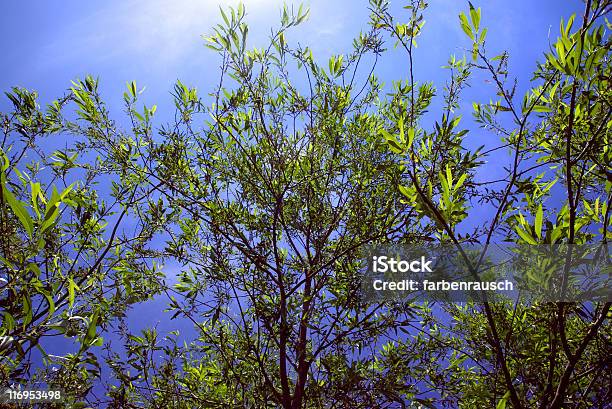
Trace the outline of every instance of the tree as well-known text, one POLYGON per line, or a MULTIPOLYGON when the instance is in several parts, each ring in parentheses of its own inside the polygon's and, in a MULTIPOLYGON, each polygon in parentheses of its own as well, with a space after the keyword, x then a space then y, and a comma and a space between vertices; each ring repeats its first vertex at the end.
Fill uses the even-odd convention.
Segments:
MULTIPOLYGON (((612 2, 586 0, 581 27, 572 31, 574 17, 561 22, 560 35, 534 73, 534 87, 522 98, 508 72, 508 53, 490 57, 481 10, 471 5, 458 21, 470 41, 466 58, 449 58, 450 79, 442 93, 443 107, 431 125, 426 114, 438 92, 433 84, 416 82, 413 73, 418 36, 424 28, 425 1, 412 0, 397 14, 385 0, 371 0, 369 30, 355 39, 352 51, 319 65, 310 48, 290 45, 290 29, 308 18, 308 10, 283 8, 280 25, 265 48, 249 49, 244 6, 221 11, 222 21, 206 42, 221 58, 219 82, 208 107, 195 89, 179 81, 174 86, 175 121, 153 128, 156 107, 141 109, 136 82, 129 83, 124 98, 129 130, 120 129, 109 117, 93 77, 74 83, 69 95, 41 111, 32 92, 16 89, 8 95, 16 109, 4 119, 2 211, 3 335, 13 337, 2 344, 11 360, 2 361, 6 379, 26 384, 32 351, 44 336, 60 333, 79 338, 79 350, 59 363, 48 355, 39 379, 75 391, 74 401, 87 399, 97 361, 88 348, 101 343, 100 332, 116 324, 125 344, 123 350, 110 349, 105 360, 114 377, 103 381, 107 395, 94 403, 111 407, 274 407, 293 408, 476 407, 517 408, 604 407, 609 401, 610 303, 465 303, 367 302, 360 285, 367 245, 430 243, 454 246, 476 276, 491 244, 504 241, 531 246, 606 244, 610 236, 610 64, 610 39, 603 26, 612 2), (176 332, 161 335, 155 328, 136 334, 120 320, 129 304, 148 299, 156 290, 168 296, 171 319, 187 319, 197 329, 197 339, 181 343, 176 332), (497 136, 478 149, 469 149, 470 128, 460 126, 464 88, 484 76, 496 87, 491 102, 471 105, 474 123, 497 136), (389 42, 405 52, 407 76, 386 88, 373 73, 389 42), (66 132, 81 138, 73 150, 59 150, 50 159, 38 141, 42 135, 66 132), (507 178, 487 181, 485 159, 502 161, 499 151, 508 150, 507 178), (169 259, 183 265, 175 285, 166 284, 157 266, 169 259), (477 242, 485 248, 475 263, 464 246, 477 242), (76 121, 61 115, 74 102, 76 121), (493 218, 484 221, 481 209, 493 209, 493 218), (45 166, 55 170, 49 180, 40 170, 45 166), (136 226, 136 232, 120 227, 127 221, 136 226), (57 375, 47 369, 53 363, 61 368, 57 375), (35 153, 33 164, 21 163, 35 153), (114 202, 107 205, 105 188, 114 202)), ((574 260, 569 251, 562 270, 566 277, 574 260)))

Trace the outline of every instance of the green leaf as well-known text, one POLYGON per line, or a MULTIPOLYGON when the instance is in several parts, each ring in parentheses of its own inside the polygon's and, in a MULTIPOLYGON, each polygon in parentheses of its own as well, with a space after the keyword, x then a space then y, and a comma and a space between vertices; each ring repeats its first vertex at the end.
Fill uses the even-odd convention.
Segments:
POLYGON ((404 149, 396 139, 389 132, 384 129, 381 129, 380 132, 384 137, 386 139, 387 143, 392 151, 395 153, 399 154, 403 154, 404 153, 404 149))
MULTIPOLYGON (((442 199, 445 206, 445 209, 449 210, 451 206, 450 193, 450 188, 449 184, 447 180, 442 173, 439 174, 439 178, 442 188, 442 199)), ((447 166, 447 170, 448 172, 448 168, 447 166)))
POLYGON ((74 281, 72 277, 69 277, 68 286, 68 298, 69 306, 71 309, 74 303, 76 291, 80 291, 80 289, 74 281))
POLYGON ((227 26, 228 25, 229 27, 229 20, 226 14, 221 6, 219 4, 219 9, 223 19, 227 26))
POLYGON ((460 22, 461 27, 466 34, 472 40, 474 40, 474 35, 470 26, 467 18, 465 14, 463 12, 459 14, 460 22))
POLYGON ((15 327, 15 321, 13 316, 9 313, 5 311, 3 314, 3 326, 8 330, 6 331, 10 333, 15 327))
POLYGON ((45 217, 41 226, 40 229, 41 234, 48 230, 55 222, 59 214, 59 207, 62 202, 70 192, 75 184, 73 183, 66 188, 60 195, 54 185, 51 197, 46 207, 45 213, 45 217))
POLYGON ((51 197, 49 201, 46 206, 45 215, 45 220, 48 220, 47 219, 52 216, 50 215, 56 211, 60 201, 60 196, 55 186, 53 186, 51 197))
POLYGON ((96 309, 90 319, 90 322, 87 331, 83 340, 83 344, 86 346, 90 346, 94 342, 96 337, 97 323, 99 315, 99 309, 96 309))
POLYGON ((412 127, 408 129, 408 134, 407 147, 408 149, 411 148, 414 140, 415 135, 415 131, 412 127))
POLYGON ((510 397, 510 393, 508 390, 500 400, 496 406, 496 409, 505 409, 507 404, 508 398, 510 397))
POLYGON ((406 197, 412 200, 414 200, 412 192, 411 192, 405 187, 401 185, 399 185, 399 191, 406 197))
POLYGON ((3 176, 2 181, 2 189, 4 194, 4 198, 11 208, 13 212, 17 217, 28 234, 31 239, 34 227, 32 219, 30 215, 27 211, 22 202, 16 199, 14 195, 6 188, 6 184, 3 176))
POLYGON ((536 245, 538 244, 534 238, 521 228, 517 226, 516 225, 515 230, 523 240, 529 244, 536 245))
POLYGON ((481 9, 479 8, 476 10, 471 3, 469 3, 470 11, 470 16, 474 27, 476 31, 478 31, 481 17, 481 9))
POLYGON ((533 107, 533 111, 538 112, 551 112, 552 110, 552 108, 542 105, 536 105, 533 107))
POLYGON ((31 299, 29 295, 30 294, 24 294, 22 297, 22 314, 24 315, 23 322, 23 327, 25 328, 32 320, 32 310, 31 299))
POLYGON ((136 98, 137 92, 136 82, 135 81, 131 81, 128 85, 128 88, 133 98, 136 98))
POLYGON ((574 21, 576 16, 575 12, 574 14, 572 14, 568 20, 568 22, 565 30, 563 30, 563 25, 562 28, 562 32, 564 35, 564 37, 568 37, 574 21))
POLYGON ((56 310, 55 303, 52 296, 46 291, 42 289, 38 291, 44 296, 48 304, 48 317, 51 317, 55 311, 56 310))
POLYGON ((41 197, 42 199, 41 191, 41 187, 40 183, 38 183, 30 182, 31 188, 31 190, 32 206, 38 217, 40 217, 40 213, 38 207, 38 198, 41 197))
POLYGON ((479 37, 479 41, 482 45, 485 42, 488 31, 488 29, 486 28, 484 28, 481 33, 479 37))
MULTIPOLYGON (((328 66, 330 74, 333 76, 335 75, 335 71, 334 73, 335 67, 335 56, 331 56, 328 62, 328 66)), ((282 46, 282 43, 281 44, 282 46)))
POLYGON ((403 154, 404 153, 403 149, 399 143, 394 139, 388 139, 387 142, 391 150, 395 153, 399 154, 403 154))
POLYGON ((467 173, 461 175, 457 182, 453 188, 454 191, 458 191, 461 187, 465 181, 467 177, 467 173))
POLYGON ((0 148, 0 157, 1 161, 0 165, 0 169, 2 172, 3 173, 7 170, 10 164, 8 159, 2 148, 0 148))
POLYGON ((542 237, 542 233, 541 235, 542 229, 543 215, 543 211, 542 204, 540 204, 536 213, 535 218, 535 222, 534 227, 536 235, 541 239, 542 237))
POLYGON ((29 263, 26 269, 32 272, 37 276, 35 277, 40 277, 41 273, 41 271, 38 265, 34 263, 29 263))
POLYGON ((60 195, 60 200, 64 200, 66 197, 72 190, 75 184, 76 183, 72 183, 64 189, 60 195))

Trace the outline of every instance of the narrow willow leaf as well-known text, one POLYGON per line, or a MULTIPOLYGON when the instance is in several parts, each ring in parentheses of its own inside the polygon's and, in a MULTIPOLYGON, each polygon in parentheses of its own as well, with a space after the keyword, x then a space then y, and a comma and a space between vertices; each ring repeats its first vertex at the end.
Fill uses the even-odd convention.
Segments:
POLYGON ((399 191, 406 197, 412 200, 414 199, 413 196, 413 194, 405 187, 401 185, 399 185, 399 191))
POLYGON ((460 23, 461 27, 468 37, 472 40, 474 40, 474 35, 470 26, 467 18, 465 14, 464 13, 460 13, 459 17, 461 22, 460 23))
POLYGON ((533 109, 533 111, 538 112, 551 112, 552 110, 552 108, 542 105, 535 105, 533 109))
POLYGON ((44 291, 39 291, 45 298, 47 302, 48 306, 48 311, 47 315, 48 317, 52 317, 56 309, 55 304, 55 303, 52 297, 48 292, 43 290, 44 291))
POLYGON ((411 148, 415 137, 415 132, 414 128, 409 128, 408 131, 408 136, 407 145, 408 149, 411 148))
POLYGON ((226 24, 227 25, 229 26, 229 20, 226 14, 221 6, 219 6, 220 14, 221 12, 222 17, 226 24))
POLYGON ((456 184, 453 188, 454 191, 458 191, 461 187, 465 181, 467 177, 467 173, 461 175, 456 184))
POLYGON ((510 395, 509 391, 505 393, 505 394, 500 400, 496 406, 496 409, 506 409, 508 399, 510 395))
MULTIPOLYGON (((450 187, 448 182, 444 175, 441 173, 439 173, 439 178, 442 188, 442 200, 444 204, 446 209, 448 209, 451 207, 450 194, 450 187)), ((448 171, 448 166, 447 169, 448 171)))
POLYGON ((83 340, 83 344, 87 346, 90 346, 95 339, 96 337, 97 323, 99 315, 99 309, 97 309, 93 314, 90 319, 89 325, 87 331, 83 340))
POLYGON ((69 306, 71 309, 74 304, 76 291, 80 291, 79 287, 77 285, 74 281, 72 277, 70 277, 68 283, 68 300, 69 306))
POLYGON ((479 8, 476 10, 471 3, 469 3, 470 11, 470 17, 472 21, 475 30, 478 31, 479 29, 480 20, 481 16, 481 9, 479 8))
POLYGON ((403 148, 402 147, 395 139, 391 138, 392 139, 387 139, 387 142, 389 146, 393 152, 399 154, 403 154, 404 152, 403 148))
POLYGON ((40 217, 40 212, 38 208, 38 199, 41 195, 41 187, 40 183, 38 183, 30 182, 31 188, 31 194, 32 206, 34 210, 38 217, 40 217))
POLYGON ((386 140, 386 141, 390 148, 394 153, 402 154, 404 153, 404 149, 396 139, 389 132, 384 129, 381 129, 380 132, 386 140))
POLYGON ((485 42, 488 31, 488 29, 486 28, 484 28, 481 33, 480 36, 479 41, 482 45, 485 42))
POLYGON ((32 310, 31 299, 29 295, 30 294, 24 294, 22 297, 22 313, 24 317, 23 320, 23 327, 25 328, 32 320, 32 310))
POLYGON ((8 333, 12 332, 12 331, 15 327, 15 322, 14 317, 9 313, 4 311, 3 316, 3 327, 5 327, 6 328, 8 333))
POLYGON ((3 184, 2 188, 6 202, 7 202, 15 215, 19 220, 31 239, 34 227, 32 219, 30 215, 27 211, 22 202, 16 199, 14 195, 7 188, 3 177, 2 184, 3 184))
POLYGON ((128 84, 128 87, 132 96, 133 97, 135 98, 137 94, 136 82, 134 81, 130 81, 132 82, 128 84))
POLYGON ((449 188, 453 186, 453 179, 451 169, 449 165, 447 165, 446 168, 446 176, 448 183, 449 188))
POLYGON ((536 245, 537 245, 537 243, 535 239, 525 231, 519 227, 517 226, 516 225, 515 230, 523 240, 529 244, 536 245))
POLYGON ((540 204, 536 213, 535 218, 535 222, 534 227, 536 235, 541 239, 542 237, 542 231, 543 213, 543 209, 542 204, 540 204))

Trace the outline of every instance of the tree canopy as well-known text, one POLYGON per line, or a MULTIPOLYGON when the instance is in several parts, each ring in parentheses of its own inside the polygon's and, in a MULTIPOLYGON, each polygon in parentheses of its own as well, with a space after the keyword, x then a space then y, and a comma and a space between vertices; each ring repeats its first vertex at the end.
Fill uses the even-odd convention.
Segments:
POLYGON ((360 286, 365 248, 371 245, 449 244, 464 256, 463 245, 509 242, 527 245, 607 244, 610 232, 612 94, 611 90, 609 1, 586 0, 582 14, 561 21, 558 36, 534 71, 530 89, 522 96, 509 69, 509 53, 489 47, 486 33, 499 28, 470 3, 456 21, 470 43, 463 57, 450 56, 446 86, 414 80, 415 50, 426 22, 427 4, 422 0, 410 0, 399 15, 386 0, 369 0, 370 22, 347 52, 322 63, 307 46, 290 44, 285 34, 308 18, 307 7, 284 8, 265 48, 250 48, 245 6, 221 9, 220 22, 204 41, 219 57, 218 85, 208 96, 178 80, 172 90, 174 122, 156 123, 157 106, 142 106, 136 81, 129 82, 123 96, 125 119, 112 119, 94 76, 74 81, 66 94, 46 107, 40 107, 34 91, 16 87, 6 93, 14 108, 2 114, 0 305, 2 309, 0 377, 3 385, 44 385, 66 391, 66 407, 201 408, 389 408, 394 407, 603 408, 610 404, 610 302, 489 303, 372 302, 365 299, 360 286), (167 319, 191 322, 196 335, 187 341, 176 331, 164 333, 152 327, 136 334, 125 321, 131 307, 155 297, 167 299, 167 319), (406 75, 385 85, 375 68, 393 47, 402 52, 406 75), (485 78, 495 87, 489 101, 467 102, 463 96, 475 78, 485 78), (58 338, 72 340, 73 352, 58 356, 47 351, 58 338), (503 162, 505 177, 492 181, 487 174, 487 161, 503 162), (181 267, 174 278, 165 273, 168 262, 181 267), (471 140, 484 141, 476 150, 471 140), (472 120, 459 114, 471 111, 472 120))

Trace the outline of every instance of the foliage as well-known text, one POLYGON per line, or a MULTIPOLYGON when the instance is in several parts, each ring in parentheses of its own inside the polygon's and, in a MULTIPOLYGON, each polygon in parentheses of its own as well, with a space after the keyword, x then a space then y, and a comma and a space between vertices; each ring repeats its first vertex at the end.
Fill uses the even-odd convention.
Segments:
MULTIPOLYGON (((38 380, 73 391, 73 400, 85 400, 98 372, 98 356, 89 350, 104 343, 101 332, 114 330, 124 343, 118 350, 107 343, 106 364, 113 377, 103 381, 107 395, 94 403, 111 407, 241 407, 326 408, 415 407, 578 408, 605 407, 610 394, 610 303, 484 303, 448 304, 364 302, 359 284, 364 251, 369 244, 434 242, 453 245, 475 275, 485 257, 474 263, 466 256, 465 244, 507 242, 535 245, 606 243, 610 238, 611 150, 610 23, 604 18, 611 2, 586 0, 581 26, 574 27, 575 16, 561 22, 560 35, 534 73, 531 89, 522 97, 508 71, 509 54, 489 54, 485 13, 472 5, 457 20, 468 41, 467 56, 448 59, 449 81, 440 94, 443 108, 430 113, 439 92, 433 84, 414 81, 415 48, 425 27, 426 2, 413 0, 398 13, 385 0, 371 0, 369 28, 354 40, 352 50, 320 64, 309 47, 291 45, 292 28, 307 20, 309 10, 284 8, 265 48, 250 48, 245 6, 220 10, 222 21, 205 40, 221 61, 218 85, 207 104, 195 88, 178 81, 173 90, 175 121, 153 128, 156 107, 139 109, 140 92, 133 81, 123 97, 130 127, 124 131, 112 121, 99 95, 97 79, 76 80, 68 95, 41 111, 34 93, 18 88, 7 94, 15 110, 3 115, 2 196, 2 377, 18 384, 38 380), (149 299, 157 291, 167 296, 169 318, 193 323, 196 339, 184 340, 177 331, 163 335, 154 327, 135 334, 122 319, 129 305, 149 299), (389 44, 405 53, 407 76, 386 87, 374 73, 389 44), (58 358, 44 352, 43 337, 60 334, 77 339, 77 352, 58 358), (490 101, 465 105, 464 89, 485 78, 494 88, 490 101), (40 139, 49 134, 77 137, 71 149, 52 149, 40 139), (182 267, 172 284, 165 282, 159 266, 168 259, 182 267), (458 113, 471 111, 479 134, 489 134, 478 149, 470 148, 479 137, 458 113), (504 163, 505 178, 488 180, 490 163, 504 163), (42 349, 44 365, 34 374, 32 349, 42 349)), ((566 275, 573 260, 568 255, 563 269, 566 275)))
MULTIPOLYGON (((455 243, 459 252, 465 255, 462 244, 476 242, 489 246, 494 240, 539 244, 607 242, 610 237, 609 199, 612 186, 608 166, 610 158, 610 39, 601 20, 610 3, 587 1, 581 27, 572 33, 574 16, 561 24, 559 37, 534 74, 533 82, 540 83, 517 102, 516 83, 508 85, 508 54, 504 53, 491 58, 485 49, 486 29, 481 27, 481 10, 470 5, 469 16, 462 12, 459 18, 462 29, 472 42, 472 62, 452 58, 449 63, 452 77, 445 94, 446 112, 430 133, 419 122, 418 111, 411 108, 397 123, 409 123, 408 137, 382 132, 389 142, 389 148, 405 157, 403 165, 410 183, 399 188, 417 211, 422 224, 436 224, 438 239, 455 243), (473 103, 474 117, 481 127, 500 136, 501 145, 484 146, 471 153, 462 140, 467 131, 455 130, 461 118, 449 116, 458 108, 459 94, 469 77, 485 72, 496 87, 496 99, 487 104, 473 103), (491 153, 503 148, 509 149, 511 158, 505 179, 491 181, 481 179, 484 159, 491 153), (479 211, 471 212, 478 227, 470 234, 462 234, 460 223, 469 221, 468 203, 477 202, 493 205, 493 218, 485 220, 479 211)), ((607 321, 610 305, 570 305, 503 306, 485 303, 481 306, 445 307, 454 322, 444 335, 450 345, 461 339, 461 354, 449 349, 449 366, 460 373, 442 376, 433 386, 450 397, 453 405, 465 407, 581 407, 601 407, 609 398, 604 373, 609 367, 609 325, 607 321), (467 359, 473 361, 471 365, 459 365, 467 359)), ((412 49, 414 38, 400 30, 383 2, 379 2, 378 21, 407 52, 412 73, 412 49)), ((408 97, 408 107, 418 107, 421 91, 415 98, 415 83, 408 97)), ((417 2, 411 21, 413 28, 420 20, 417 11, 424 3, 417 2)), ((572 260, 568 255, 564 272, 568 271, 572 260)))
POLYGON ((0 159, 2 164, 1 217, 1 256, 2 360, 0 364, 0 375, 3 384, 26 384, 32 387, 38 383, 70 391, 71 399, 84 399, 100 369, 98 357, 89 350, 104 343, 102 333, 110 320, 124 316, 128 305, 148 299, 157 286, 159 274, 144 246, 149 238, 146 228, 136 229, 134 236, 122 228, 130 214, 147 195, 138 181, 121 172, 118 157, 126 147, 110 137, 113 126, 97 94, 97 81, 89 77, 84 81, 76 82, 69 95, 51 103, 46 110, 39 109, 36 93, 17 88, 6 94, 13 104, 13 111, 2 115, 4 136, 0 159), (63 134, 75 136, 73 148, 54 150, 48 137, 63 134), (63 336, 73 353, 63 355, 53 354, 59 341, 51 341, 63 336), (64 118, 63 113, 70 104, 76 104, 78 117, 74 122, 64 118), (101 178, 110 190, 106 192, 99 187, 101 178), (109 145, 117 149, 108 152, 109 145))

